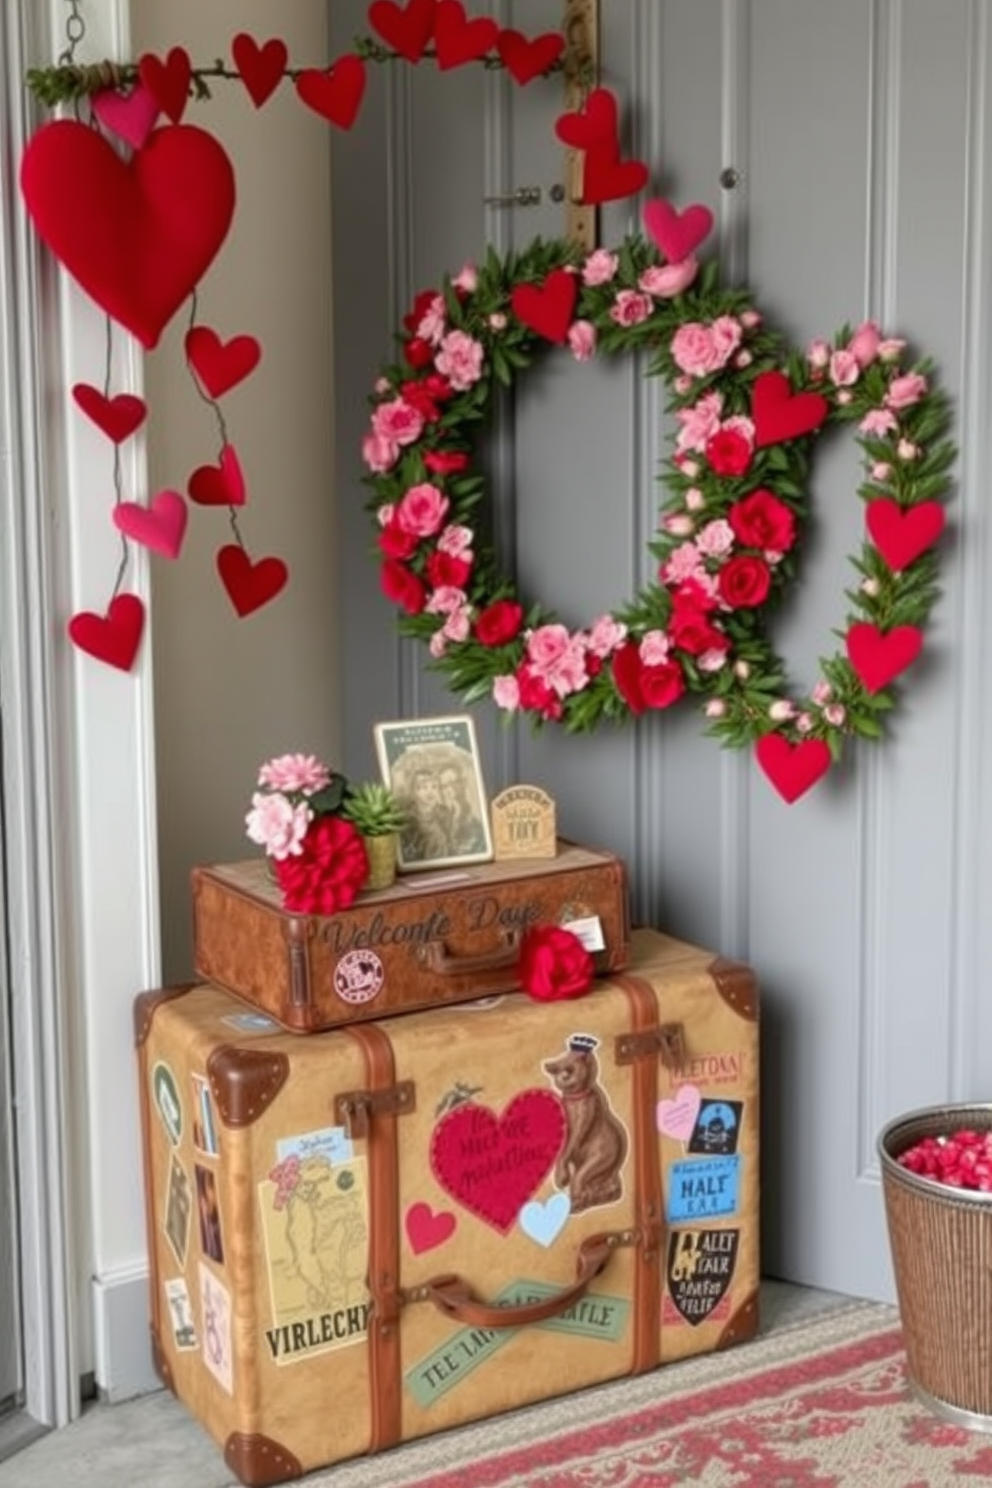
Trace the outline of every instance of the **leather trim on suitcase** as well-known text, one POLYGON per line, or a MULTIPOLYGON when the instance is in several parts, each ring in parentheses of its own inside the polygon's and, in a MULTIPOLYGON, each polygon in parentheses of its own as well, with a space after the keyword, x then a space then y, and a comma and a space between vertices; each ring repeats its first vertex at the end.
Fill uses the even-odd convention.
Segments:
POLYGON ((303 1467, 299 1460, 285 1448, 264 1435, 235 1432, 229 1436, 224 1445, 224 1458, 227 1465, 240 1481, 252 1488, 264 1488, 303 1476, 303 1467))
POLYGON ((198 983, 189 982, 166 989, 154 989, 137 995, 134 1000, 133 1009, 134 1040, 136 1048, 140 1049, 149 1034, 156 1009, 162 1004, 187 994, 198 983))
POLYGON ((759 1301, 759 1292, 755 1291, 749 1295, 736 1311, 721 1333, 716 1345, 718 1351, 734 1346, 751 1338, 756 1334, 760 1320, 759 1301))
POLYGON ((752 969, 744 964, 718 957, 710 965, 708 969, 719 994, 732 1010, 745 1020, 754 1021, 758 1019, 758 998, 757 979, 752 969))
POLYGON ((211 1089, 222 1120, 228 1128, 241 1128, 251 1125, 273 1101, 289 1077, 290 1061, 286 1055, 222 1044, 209 1055, 206 1066, 211 1089))

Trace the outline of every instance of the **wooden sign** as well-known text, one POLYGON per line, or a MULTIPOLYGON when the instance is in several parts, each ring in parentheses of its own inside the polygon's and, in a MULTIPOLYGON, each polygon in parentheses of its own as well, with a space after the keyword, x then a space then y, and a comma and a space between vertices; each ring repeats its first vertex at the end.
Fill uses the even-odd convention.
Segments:
POLYGON ((540 788, 531 785, 519 784, 506 788, 490 802, 494 851, 496 859, 536 858, 555 857, 557 849, 555 804, 553 798, 540 788))

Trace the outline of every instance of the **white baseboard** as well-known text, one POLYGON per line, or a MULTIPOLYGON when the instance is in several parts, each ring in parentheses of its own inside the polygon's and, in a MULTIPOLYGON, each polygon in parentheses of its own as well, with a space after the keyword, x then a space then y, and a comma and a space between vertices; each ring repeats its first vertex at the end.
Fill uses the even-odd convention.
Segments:
POLYGON ((149 1279, 147 1267, 129 1269, 94 1279, 92 1285, 96 1384, 100 1397, 109 1403, 114 1404, 163 1388, 153 1366, 149 1320, 149 1279))

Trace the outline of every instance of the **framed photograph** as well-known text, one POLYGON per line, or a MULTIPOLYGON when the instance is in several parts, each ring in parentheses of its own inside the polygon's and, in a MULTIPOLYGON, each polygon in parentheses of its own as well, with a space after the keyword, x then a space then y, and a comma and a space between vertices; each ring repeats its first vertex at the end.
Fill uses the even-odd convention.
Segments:
POLYGON ((408 822, 399 840, 398 869, 404 872, 489 861, 493 855, 490 821, 473 722, 467 715, 380 723, 373 730, 382 777, 407 812, 408 822))

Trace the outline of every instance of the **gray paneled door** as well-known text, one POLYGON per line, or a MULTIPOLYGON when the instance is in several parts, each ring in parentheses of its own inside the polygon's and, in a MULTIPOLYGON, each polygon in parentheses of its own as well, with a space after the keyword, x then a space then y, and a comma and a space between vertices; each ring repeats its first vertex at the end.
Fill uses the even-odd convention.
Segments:
MULTIPOLYGON (((719 751, 692 710, 581 739, 502 729, 487 705, 476 712, 489 785, 531 780, 554 792, 565 834, 613 847, 629 861, 636 918, 754 964, 763 989, 763 1256, 767 1273, 866 1296, 893 1294, 874 1142, 881 1124, 902 1109, 992 1092, 992 1003, 982 987, 992 948, 992 829, 989 755, 988 442, 990 388, 990 11, 984 0, 949 6, 914 0, 602 0, 602 79, 621 99, 625 151, 650 163, 652 194, 710 205, 718 221, 712 245, 727 280, 750 283, 761 311, 799 346, 870 317, 933 358, 956 407, 960 461, 935 622, 883 748, 852 748, 844 767, 796 805, 785 806, 746 756, 719 751)), ((472 66, 441 73, 427 63, 372 68, 360 121, 334 145, 335 410, 342 593, 346 616, 345 721, 348 769, 370 769, 373 720, 451 710, 452 700, 395 631, 392 612, 378 593, 359 457, 369 391, 415 292, 484 252, 563 232, 562 211, 548 197, 562 170, 552 123, 565 104, 555 80, 520 87, 472 66), (483 198, 539 185, 542 203, 530 209, 488 206, 483 198)), ((672 446, 663 393, 631 359, 579 367, 564 353, 530 373, 500 417, 489 456, 494 516, 504 555, 527 595, 553 603, 572 626, 621 603, 652 571, 645 545, 657 523, 657 468, 672 446)), ((854 441, 828 435, 816 462, 803 584, 782 615, 777 636, 801 691, 835 642, 863 524, 854 441)), ((477 0, 467 8, 532 35, 562 23, 559 0, 477 0)), ((332 56, 367 29, 365 0, 333 0, 332 56)), ((609 245, 638 226, 637 203, 623 202, 602 212, 600 240, 609 245)))
POLYGON ((12 1126, 10 1116, 13 1106, 11 1072, 9 1054, 9 989, 7 976, 3 812, 0 797, 0 1416, 18 1405, 21 1385, 18 1280, 16 1261, 16 1242, 18 1223, 12 1154, 12 1126))

